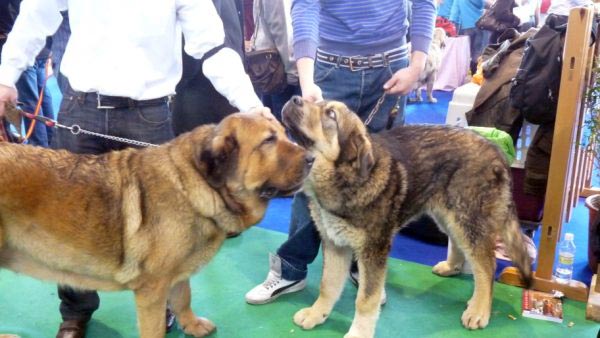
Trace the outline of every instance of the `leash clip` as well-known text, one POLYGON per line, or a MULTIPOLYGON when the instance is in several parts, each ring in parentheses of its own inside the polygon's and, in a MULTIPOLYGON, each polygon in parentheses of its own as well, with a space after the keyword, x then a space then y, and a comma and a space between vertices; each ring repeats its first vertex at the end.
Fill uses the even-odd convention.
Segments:
POLYGON ((75 124, 68 128, 73 135, 77 135, 80 134, 81 130, 81 127, 79 125, 75 124))

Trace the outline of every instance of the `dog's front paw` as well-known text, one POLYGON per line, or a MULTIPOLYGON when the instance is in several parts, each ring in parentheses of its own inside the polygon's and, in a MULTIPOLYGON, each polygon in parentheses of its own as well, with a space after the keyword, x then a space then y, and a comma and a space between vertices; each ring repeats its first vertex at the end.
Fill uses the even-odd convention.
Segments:
POLYGON ((484 328, 488 325, 490 316, 490 309, 485 306, 476 304, 475 302, 470 302, 466 309, 463 313, 461 319, 462 323, 464 327, 471 330, 475 329, 484 328))
POLYGON ((446 277, 456 275, 460 273, 461 269, 461 267, 457 265, 453 265, 453 266, 448 263, 448 261, 441 261, 434 266, 432 270, 433 272, 434 273, 440 276, 446 277))
POLYGON ((192 323, 186 324, 183 328, 184 333, 196 337, 203 337, 213 332, 217 327, 209 320, 207 318, 197 317, 192 323))
POLYGON ((293 319, 295 324, 301 327, 306 330, 309 330, 322 323, 327 319, 329 313, 325 313, 316 310, 312 307, 308 307, 300 310, 295 314, 293 319))
POLYGON ((438 101, 437 99, 433 97, 429 97, 428 100, 428 102, 433 103, 437 103, 438 101))

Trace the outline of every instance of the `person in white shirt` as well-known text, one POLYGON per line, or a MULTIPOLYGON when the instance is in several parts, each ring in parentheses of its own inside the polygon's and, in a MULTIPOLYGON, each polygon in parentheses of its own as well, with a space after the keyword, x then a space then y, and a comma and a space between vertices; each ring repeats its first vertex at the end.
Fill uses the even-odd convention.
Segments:
MULTIPOLYGON (((61 65, 61 71, 69 81, 70 87, 64 92, 58 122, 67 126, 76 125, 93 132, 157 144, 173 138, 169 103, 182 74, 182 32, 185 39, 185 52, 195 58, 204 59, 203 72, 217 90, 234 106, 241 111, 255 111, 273 118, 256 95, 238 54, 223 45, 225 36, 222 23, 211 0, 27 0, 22 2, 19 15, 3 48, 0 65, 0 117, 4 115, 7 103, 16 103, 17 93, 15 83, 25 69, 32 65, 35 57, 45 44, 46 38, 55 32, 62 21, 61 11, 69 10, 71 34, 61 65)), ((59 287, 60 308, 63 319, 57 337, 84 337, 86 324, 100 303, 96 292, 82 292, 59 287)), ((78 153, 96 154, 127 147, 126 144, 89 135, 73 135, 67 129, 58 129, 50 146, 78 153)))
POLYGON ((529 28, 536 27, 540 19, 539 14, 540 4, 540 0, 516 0, 517 7, 513 8, 513 14, 520 18, 519 32, 526 32, 529 28))
POLYGON ((575 7, 582 7, 592 5, 592 0, 552 0, 549 9, 548 7, 547 15, 554 14, 556 15, 569 16, 570 10, 575 7))

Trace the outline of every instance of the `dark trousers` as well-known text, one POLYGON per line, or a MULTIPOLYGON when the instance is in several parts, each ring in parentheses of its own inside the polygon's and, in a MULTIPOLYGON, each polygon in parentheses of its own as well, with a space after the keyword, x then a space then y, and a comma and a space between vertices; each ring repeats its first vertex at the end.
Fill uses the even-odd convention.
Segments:
MULTIPOLYGON (((58 117, 58 122, 67 126, 77 124, 83 129, 100 133, 156 144, 165 142, 173 138, 171 113, 168 103, 152 106, 117 109, 97 109, 97 102, 91 99, 80 99, 70 87, 63 94, 63 99, 58 117)), ((99 154, 114 150, 118 150, 126 148, 128 144, 101 138, 97 136, 81 134, 74 135, 67 129, 58 129, 54 136, 51 146, 56 149, 65 149, 78 154, 99 154)), ((96 291, 87 291, 75 290, 69 287, 59 286, 58 291, 59 298, 61 299, 60 310, 63 320, 80 320, 89 321, 93 312, 99 307, 99 298, 96 291)))
POLYGON ((471 74, 475 74, 477 70, 477 62, 485 46, 484 39, 484 31, 480 29, 473 27, 474 28, 462 29, 459 31, 459 35, 465 35, 469 37, 470 49, 470 66, 471 74))
POLYGON ((218 123, 225 117, 239 110, 231 105, 227 99, 216 90, 208 78, 206 78, 202 72, 202 62, 194 59, 184 53, 183 56, 183 73, 181 81, 177 85, 175 98, 173 108, 173 130, 176 135, 189 131, 200 125, 218 123))

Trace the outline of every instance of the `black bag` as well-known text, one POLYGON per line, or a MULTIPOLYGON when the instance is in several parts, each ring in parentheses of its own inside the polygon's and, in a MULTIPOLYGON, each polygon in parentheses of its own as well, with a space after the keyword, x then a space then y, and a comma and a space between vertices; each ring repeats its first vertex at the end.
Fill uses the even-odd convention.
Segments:
POLYGON ((255 28, 254 33, 251 39, 252 43, 251 51, 245 53, 245 68, 255 88, 255 90, 262 94, 274 94, 281 93, 287 85, 287 76, 281 56, 276 48, 271 48, 260 50, 255 50, 255 43, 259 29, 262 11, 260 11, 262 4, 258 3, 259 10, 256 16, 255 28))
POLYGON ((287 85, 287 77, 282 60, 276 48, 269 49, 247 52, 245 56, 245 63, 246 71, 250 78, 256 90, 262 94, 276 94, 282 92, 287 85))
POLYGON ((515 76, 512 80, 509 98, 512 107, 520 111, 528 122, 535 124, 553 123, 556 114, 562 67, 562 54, 566 29, 564 19, 552 15, 547 18, 546 23, 531 37, 526 41, 524 52, 520 65, 515 76))

